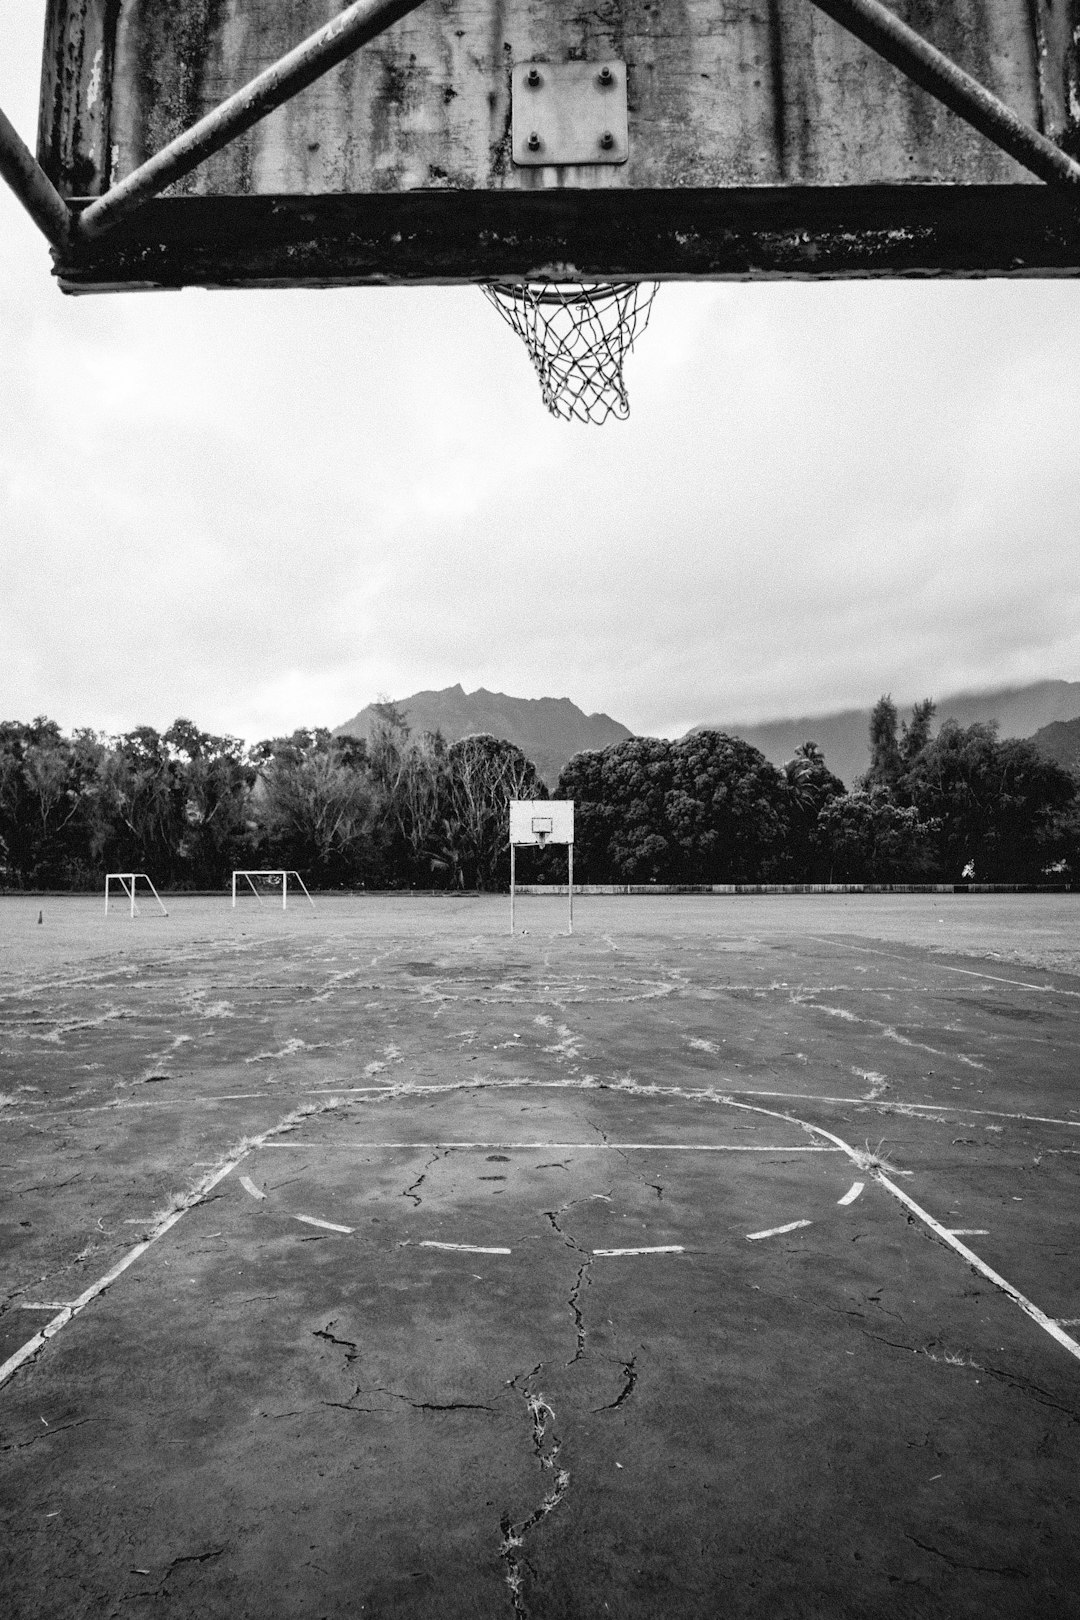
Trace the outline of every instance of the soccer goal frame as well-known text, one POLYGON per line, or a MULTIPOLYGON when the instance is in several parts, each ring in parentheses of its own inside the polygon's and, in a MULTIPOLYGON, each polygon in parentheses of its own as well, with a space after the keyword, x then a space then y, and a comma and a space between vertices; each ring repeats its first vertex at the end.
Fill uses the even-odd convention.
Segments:
POLYGON ((105 877, 105 914, 109 914, 113 883, 119 884, 129 903, 129 913, 132 918, 141 914, 135 898, 136 881, 141 879, 147 886, 163 915, 168 916, 168 912, 148 875, 141 872, 107 873, 105 877))
POLYGON ((263 905, 263 898, 252 879, 257 878, 277 878, 281 880, 282 892, 282 909, 287 910, 288 889, 289 879, 293 878, 314 911, 314 903, 298 871, 294 869, 237 869, 232 872, 232 908, 237 906, 237 879, 245 879, 259 904, 263 905))
POLYGON ((565 844, 568 850, 568 934, 573 934, 574 800, 511 800, 509 804, 510 894, 510 933, 515 934, 516 853, 517 847, 545 847, 549 844, 565 844))

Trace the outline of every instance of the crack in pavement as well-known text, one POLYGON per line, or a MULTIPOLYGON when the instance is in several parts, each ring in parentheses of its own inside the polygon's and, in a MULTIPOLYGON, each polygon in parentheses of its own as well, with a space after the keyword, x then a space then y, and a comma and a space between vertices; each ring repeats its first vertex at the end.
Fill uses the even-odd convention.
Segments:
POLYGON ((333 1345, 341 1347, 347 1350, 345 1360, 347 1365, 359 1358, 358 1345, 352 1341, 345 1341, 338 1338, 330 1331, 336 1323, 332 1319, 323 1330, 313 1330, 312 1336, 323 1340, 333 1345))
POLYGON ((591 1284, 591 1272, 593 1258, 590 1252, 581 1248, 572 1235, 566 1232, 559 1223, 559 1216, 582 1200, 574 1200, 556 1210, 547 1210, 543 1212, 553 1228, 567 1246, 583 1257, 566 1303, 574 1319, 576 1345, 574 1354, 565 1365, 570 1366, 583 1357, 586 1349, 587 1331, 579 1301, 583 1289, 591 1284))
POLYGON ((621 1364, 625 1382, 622 1389, 614 1401, 599 1408, 592 1409, 594 1413, 617 1409, 623 1405, 633 1392, 639 1376, 636 1367, 636 1352, 630 1359, 621 1364))
POLYGON ((349 1402, 320 1401, 320 1405, 357 1413, 377 1414, 381 1409, 357 1406, 353 1404, 360 1395, 380 1394, 400 1401, 415 1410, 436 1412, 465 1411, 477 1411, 494 1412, 495 1408, 487 1404, 458 1401, 440 1402, 417 1401, 406 1395, 382 1386, 357 1386, 349 1402))
POLYGON ((48 1427, 43 1431, 22 1442, 10 1442, 0 1445, 0 1452, 5 1452, 25 1449, 29 1446, 51 1437, 56 1434, 91 1423, 100 1421, 92 1418, 83 1418, 59 1425, 48 1427))
POLYGON ((508 1511, 503 1513, 500 1523, 502 1534, 500 1557, 505 1567, 505 1579, 510 1592, 515 1620, 528 1620, 528 1611, 524 1594, 524 1570, 534 1573, 533 1568, 523 1553, 524 1541, 529 1532, 560 1505, 571 1483, 570 1471, 556 1467, 562 1445, 554 1431, 555 1413, 541 1393, 523 1393, 532 1426, 532 1442, 534 1453, 542 1470, 553 1472, 554 1478, 551 1490, 545 1494, 536 1508, 524 1519, 513 1522, 508 1511), (548 1439, 549 1422, 552 1427, 550 1443, 548 1439))
POLYGON ((421 1173, 411 1185, 402 1191, 401 1196, 412 1198, 414 1202, 414 1207, 418 1207, 423 1201, 421 1197, 415 1190, 425 1181, 428 1172, 438 1161, 449 1153, 450 1149, 437 1150, 432 1157, 426 1162, 421 1173))
MULTIPOLYGON (((1059 1412, 1074 1423, 1080 1423, 1080 1415, 1073 1409, 1058 1402, 1048 1390, 1033 1381, 1016 1374, 943 1351, 939 1357, 932 1347, 939 1341, 931 1341, 930 1345, 920 1346, 888 1339, 862 1328, 863 1335, 885 1345, 952 1366, 979 1371, 1025 1393, 1040 1404, 1059 1412)), ((858 1312, 837 1313, 859 1316, 858 1312)))
POLYGON ((954 1568, 1007 1577, 1029 1578, 1029 1571, 1020 1567, 1009 1565, 1001 1567, 981 1565, 960 1560, 936 1547, 923 1541, 906 1531, 905 1538, 921 1549, 942 1559, 954 1568))

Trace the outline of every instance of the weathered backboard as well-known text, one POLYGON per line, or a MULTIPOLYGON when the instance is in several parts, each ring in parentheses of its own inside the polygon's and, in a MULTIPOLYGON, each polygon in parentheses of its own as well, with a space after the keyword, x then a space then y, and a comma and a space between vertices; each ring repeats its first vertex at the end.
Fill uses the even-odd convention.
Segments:
POLYGON ((545 847, 549 844, 570 845, 574 844, 574 800, 510 800, 509 841, 512 846, 535 845, 545 847))
MULTIPOLYGON (((570 0, 429 0, 104 236, 60 253, 58 276, 72 292, 140 287, 448 282, 555 275, 582 280, 860 275, 1078 273, 1080 233, 1075 189, 1047 187, 807 0, 610 0, 591 8, 570 0), (532 125, 525 71, 569 64, 606 65, 623 78, 624 117, 598 130, 568 89, 553 117, 554 146, 532 125)), ((48 0, 38 157, 64 198, 93 200, 334 15, 340 0, 48 0)), ((1080 156, 1080 0, 890 0, 891 8, 1046 137, 1080 156)))

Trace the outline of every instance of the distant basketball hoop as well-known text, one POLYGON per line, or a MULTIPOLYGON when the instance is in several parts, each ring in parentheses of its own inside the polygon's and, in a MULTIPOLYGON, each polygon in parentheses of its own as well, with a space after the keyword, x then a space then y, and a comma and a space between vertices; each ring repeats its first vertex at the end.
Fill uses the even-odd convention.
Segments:
POLYGON ((543 850, 549 844, 565 844, 568 849, 568 933, 573 933, 573 880, 574 800, 511 800, 509 810, 509 837, 511 868, 510 895, 510 932, 515 933, 516 853, 518 847, 538 847, 543 850))

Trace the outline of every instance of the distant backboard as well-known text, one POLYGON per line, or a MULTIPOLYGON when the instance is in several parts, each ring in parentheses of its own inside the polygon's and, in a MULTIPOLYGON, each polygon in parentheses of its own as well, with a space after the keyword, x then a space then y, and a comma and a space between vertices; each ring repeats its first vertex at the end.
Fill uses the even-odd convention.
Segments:
POLYGON ((536 845, 544 848, 549 844, 574 845, 574 800, 510 800, 509 842, 513 846, 536 845))
MULTIPOLYGON (((142 287, 450 282, 552 277, 573 280, 1079 272, 1080 238, 1075 188, 1045 185, 834 19, 825 0, 610 0, 591 8, 570 0, 427 0, 103 236, 59 250, 59 280, 71 292, 142 287)), ((335 15, 335 1, 48 0, 38 158, 64 199, 96 199, 335 15)), ((894 0, 890 6, 1045 138, 1080 155, 1080 7, 1072 0, 894 0)))

